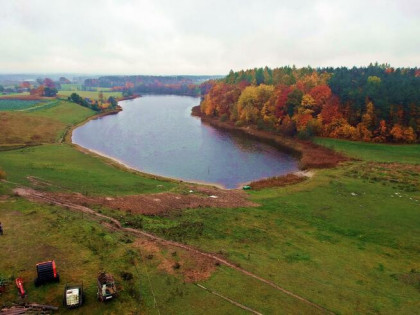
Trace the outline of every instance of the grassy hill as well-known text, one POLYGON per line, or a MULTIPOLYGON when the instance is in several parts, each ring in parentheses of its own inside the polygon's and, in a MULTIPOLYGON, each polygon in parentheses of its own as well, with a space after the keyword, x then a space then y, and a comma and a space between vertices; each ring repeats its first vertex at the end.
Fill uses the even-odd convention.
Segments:
MULTIPOLYGON (((193 208, 158 216, 130 214, 121 210, 99 207, 97 211, 122 221, 138 222, 139 228, 170 240, 179 241, 204 251, 214 253, 253 273, 266 279, 335 313, 415 314, 420 307, 420 215, 420 145, 404 146, 367 144, 317 138, 317 142, 357 158, 334 169, 317 170, 314 176, 296 185, 249 192, 247 197, 261 206, 244 208, 193 208)), ((109 229, 102 221, 64 207, 30 201, 14 195, 12 189, 18 185, 59 193, 73 192, 88 196, 114 197, 124 195, 166 192, 184 194, 188 186, 121 169, 106 159, 80 152, 70 144, 58 143, 66 129, 94 113, 73 103, 62 102, 56 106, 31 113, 21 113, 7 117, 20 126, 11 130, 17 134, 26 130, 16 143, 24 144, 32 135, 41 132, 35 127, 25 127, 29 120, 48 121, 50 137, 41 137, 43 145, 0 152, 0 168, 6 172, 8 182, 0 182, 0 218, 6 233, 0 237, 0 252, 5 253, 0 261, 0 276, 11 281, 18 276, 23 277, 28 293, 27 301, 60 306, 65 283, 84 283, 87 296, 86 305, 73 313, 101 314, 106 313, 243 314, 244 310, 199 287, 196 283, 262 313, 323 313, 304 303, 234 269, 207 261, 185 250, 109 229), (107 270, 116 276, 121 295, 109 304, 101 304, 95 300, 95 277, 100 270, 107 270), (60 284, 52 284, 36 289, 31 282, 35 277, 35 263, 55 258, 62 280, 60 284), (131 274, 133 278, 127 281, 125 273, 131 274)), ((12 283, 0 298, 0 305, 19 301, 12 283)), ((4 137, 2 144, 9 145, 8 140, 4 137)))
POLYGON ((30 145, 46 143, 55 143, 60 142, 68 129, 72 126, 83 121, 94 114, 94 111, 76 104, 65 101, 58 101, 56 100, 45 104, 34 107, 29 111, 0 111, 1 128, 0 139, 0 147, 7 147, 13 145, 30 145))

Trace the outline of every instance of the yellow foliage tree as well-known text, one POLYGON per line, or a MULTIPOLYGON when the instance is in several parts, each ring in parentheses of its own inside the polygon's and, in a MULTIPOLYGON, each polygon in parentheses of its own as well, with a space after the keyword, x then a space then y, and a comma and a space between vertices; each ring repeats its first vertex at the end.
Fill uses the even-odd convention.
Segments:
POLYGON ((362 123, 367 129, 371 130, 375 125, 375 119, 374 106, 372 102, 371 101, 367 103, 366 112, 363 116, 362 114, 362 123))
POLYGON ((244 122, 251 122, 255 123, 262 115, 261 111, 270 98, 274 90, 274 86, 270 86, 262 84, 258 86, 249 86, 244 89, 241 94, 238 100, 237 105, 237 111, 239 119, 244 122))
POLYGON ((313 97, 309 94, 305 94, 302 98, 301 105, 298 109, 298 113, 303 115, 310 114, 312 115, 314 112, 316 104, 316 102, 313 97))
POLYGON ((403 130, 404 141, 410 143, 414 143, 416 140, 416 134, 413 128, 412 127, 408 127, 403 130))
POLYGON ((399 124, 395 124, 391 130, 390 129, 390 134, 393 138, 394 141, 399 142, 403 140, 404 138, 404 134, 403 129, 399 124))
POLYGON ((359 139, 364 141, 366 142, 370 142, 372 138, 372 133, 367 127, 364 123, 359 123, 356 128, 359 135, 359 139))
POLYGON ((211 98, 209 94, 207 94, 204 99, 200 106, 202 112, 206 114, 207 115, 213 115, 215 111, 215 104, 213 103, 211 98))

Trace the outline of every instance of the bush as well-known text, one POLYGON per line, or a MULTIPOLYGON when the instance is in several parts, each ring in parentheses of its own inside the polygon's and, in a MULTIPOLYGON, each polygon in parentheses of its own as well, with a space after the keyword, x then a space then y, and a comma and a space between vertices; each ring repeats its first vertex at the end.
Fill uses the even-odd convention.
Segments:
POLYGON ((297 137, 302 140, 307 140, 311 139, 314 135, 313 129, 312 128, 308 126, 308 127, 298 132, 297 137))
POLYGON ((263 121, 265 120, 259 119, 257 121, 257 129, 260 130, 264 130, 268 129, 266 123, 263 121))
POLYGON ((142 229, 143 227, 143 219, 141 216, 133 215, 126 215, 124 225, 125 226, 131 227, 137 229, 142 229))
POLYGON ((240 120, 239 120, 235 122, 235 126, 238 127, 242 127, 244 124, 244 122, 240 120))

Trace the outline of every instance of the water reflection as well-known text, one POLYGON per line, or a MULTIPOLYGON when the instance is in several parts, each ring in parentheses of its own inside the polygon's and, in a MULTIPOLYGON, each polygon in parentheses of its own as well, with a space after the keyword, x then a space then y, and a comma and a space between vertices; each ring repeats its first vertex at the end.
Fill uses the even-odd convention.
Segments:
POLYGON ((297 169, 296 161, 290 156, 268 145, 243 136, 202 124, 200 120, 190 115, 191 107, 199 104, 200 98, 176 96, 146 96, 135 100, 120 102, 124 110, 118 114, 91 121, 75 130, 73 134, 73 141, 81 146, 98 151, 118 159, 132 167, 145 172, 170 177, 193 181, 202 181, 220 184, 228 188, 235 188, 241 183, 261 178, 284 174, 297 169))

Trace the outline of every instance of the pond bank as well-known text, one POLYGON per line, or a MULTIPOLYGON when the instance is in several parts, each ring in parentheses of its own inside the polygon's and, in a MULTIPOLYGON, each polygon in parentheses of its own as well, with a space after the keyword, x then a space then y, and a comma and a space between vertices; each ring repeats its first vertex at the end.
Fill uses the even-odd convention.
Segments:
POLYGON ((334 167, 341 162, 351 160, 343 155, 327 148, 317 145, 310 141, 305 141, 294 138, 291 138, 274 134, 267 131, 257 130, 249 126, 245 127, 240 127, 236 126, 230 121, 223 122, 216 118, 204 115, 201 113, 200 106, 196 106, 192 108, 191 114, 194 116, 200 117, 202 122, 221 129, 244 134, 250 137, 267 143, 295 156, 300 159, 299 166, 300 169, 316 168, 327 168, 334 167))

